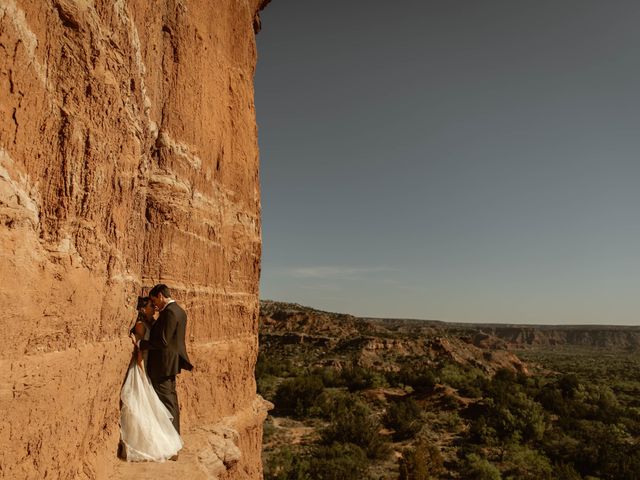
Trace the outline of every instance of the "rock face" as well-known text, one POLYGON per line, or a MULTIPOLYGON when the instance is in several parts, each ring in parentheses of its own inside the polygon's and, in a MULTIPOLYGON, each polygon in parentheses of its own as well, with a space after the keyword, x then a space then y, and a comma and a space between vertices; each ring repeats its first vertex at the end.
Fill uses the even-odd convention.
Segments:
POLYGON ((227 452, 207 461, 225 466, 224 478, 261 478, 260 447, 264 408, 256 394, 253 370, 257 354, 258 292, 261 244, 257 136, 253 98, 253 77, 256 59, 255 34, 264 0, 165 0, 0 0, 0 296, 3 345, 0 357, 0 478, 111 478, 118 465, 115 455, 119 434, 119 392, 132 350, 126 334, 133 319, 136 295, 157 282, 167 283, 189 314, 187 348, 196 369, 178 377, 183 431, 213 432, 212 451, 227 452))

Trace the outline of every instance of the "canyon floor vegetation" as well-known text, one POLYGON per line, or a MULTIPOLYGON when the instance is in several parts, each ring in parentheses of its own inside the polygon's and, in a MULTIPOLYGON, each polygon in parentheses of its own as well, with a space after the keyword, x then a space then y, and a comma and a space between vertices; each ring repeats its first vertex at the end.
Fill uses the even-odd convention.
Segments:
POLYGON ((259 392, 275 404, 264 430, 263 461, 266 480, 423 479, 499 479, 640 480, 640 354, 637 349, 598 348, 581 345, 526 346, 511 352, 502 349, 503 342, 471 328, 448 327, 442 324, 420 325, 412 321, 375 321, 313 310, 297 305, 263 302, 261 321, 261 348, 256 370, 259 392))

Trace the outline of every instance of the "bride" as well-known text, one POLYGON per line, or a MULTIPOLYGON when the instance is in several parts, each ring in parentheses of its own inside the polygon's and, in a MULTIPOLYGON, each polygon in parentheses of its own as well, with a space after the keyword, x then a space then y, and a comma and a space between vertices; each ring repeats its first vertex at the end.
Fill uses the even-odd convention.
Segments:
MULTIPOLYGON (((120 418, 122 455, 127 461, 153 461, 162 462, 175 456, 182 447, 184 443, 172 424, 172 416, 157 396, 148 378, 145 370, 143 353, 136 349, 131 362, 121 392, 121 414, 120 418)), ((138 339, 148 337, 148 332, 153 322, 154 308, 149 297, 138 297, 138 318, 132 331, 138 339)))

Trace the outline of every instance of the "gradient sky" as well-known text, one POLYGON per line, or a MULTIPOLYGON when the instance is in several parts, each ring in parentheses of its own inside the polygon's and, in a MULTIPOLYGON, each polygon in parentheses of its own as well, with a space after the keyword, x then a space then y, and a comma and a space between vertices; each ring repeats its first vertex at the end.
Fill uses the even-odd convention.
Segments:
POLYGON ((259 58, 255 84, 260 149, 263 220, 262 298, 295 302, 326 310, 369 316, 435 319, 466 322, 640 324, 640 1, 571 0, 313 1, 273 0, 262 14, 262 30, 257 37, 259 58))

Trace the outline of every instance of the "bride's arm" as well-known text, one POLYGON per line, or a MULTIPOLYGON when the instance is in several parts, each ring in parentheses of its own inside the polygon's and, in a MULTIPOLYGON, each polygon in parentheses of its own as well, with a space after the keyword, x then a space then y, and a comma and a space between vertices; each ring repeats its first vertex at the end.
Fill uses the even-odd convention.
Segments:
POLYGON ((145 334, 146 330, 144 323, 141 321, 137 321, 134 327, 134 332, 138 340, 139 340, 143 339, 145 334))
MULTIPOLYGON (((143 340, 146 330, 145 326, 142 321, 137 321, 134 327, 134 333, 138 341, 143 340)), ((137 360, 138 365, 142 366, 143 359, 142 352, 140 348, 136 348, 137 360)))

